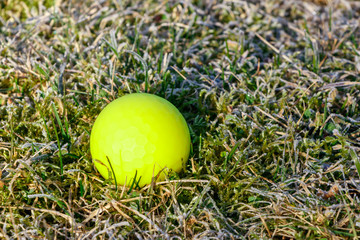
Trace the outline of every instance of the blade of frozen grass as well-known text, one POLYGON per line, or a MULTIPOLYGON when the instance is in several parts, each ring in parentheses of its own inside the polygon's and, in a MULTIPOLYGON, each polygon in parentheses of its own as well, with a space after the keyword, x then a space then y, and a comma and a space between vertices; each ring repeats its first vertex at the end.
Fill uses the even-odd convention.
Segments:
POLYGON ((67 138, 67 134, 64 129, 63 124, 62 125, 61 120, 59 116, 56 108, 54 103, 52 103, 53 112, 56 118, 57 122, 59 126, 63 137, 66 138, 67 138))
POLYGON ((193 199, 185 210, 186 215, 185 216, 187 220, 197 208, 199 204, 202 200, 204 197, 206 193, 210 191, 210 187, 211 181, 209 181, 206 186, 205 186, 201 192, 201 193, 198 197, 194 198, 193 199))
POLYGON ((27 195, 27 198, 31 199, 32 198, 46 198, 51 200, 55 202, 56 202, 56 203, 66 214, 70 216, 70 214, 66 208, 65 209, 66 203, 65 205, 64 201, 59 200, 59 199, 52 195, 46 194, 30 194, 32 195, 27 195))
POLYGON ((110 161, 108 156, 106 156, 108 162, 110 166, 112 174, 114 177, 116 192, 117 190, 117 181, 115 173, 111 163, 111 161, 110 161))
POLYGON ((45 128, 47 135, 49 141, 51 138, 50 132, 46 123, 45 117, 44 117, 43 113, 38 105, 38 104, 35 100, 34 103, 35 101, 35 106, 37 110, 40 114, 41 117, 43 121, 43 124, 45 128))
POLYGON ((354 162, 357 172, 360 178, 360 163, 359 158, 357 154, 353 148, 350 148, 350 155, 352 159, 354 162))
POLYGON ((333 10, 332 12, 332 7, 330 7, 329 10, 329 16, 328 23, 329 31, 332 32, 332 17, 333 13, 332 15, 333 10))
POLYGON ((36 63, 35 68, 40 74, 44 76, 46 80, 49 80, 49 72, 44 70, 38 63, 37 65, 36 63))
MULTIPOLYGON (((119 60, 119 54, 117 50, 112 44, 112 43, 109 42, 105 39, 103 39, 107 45, 112 51, 116 56, 119 60)), ((98 57, 99 65, 100 67, 101 65, 101 61, 98 57)))
POLYGON ((134 58, 141 62, 141 64, 142 64, 145 75, 145 92, 148 92, 149 85, 148 78, 148 67, 146 61, 137 53, 131 50, 124 50, 124 52, 128 53, 134 56, 134 58))
POLYGON ((127 193, 128 194, 130 194, 135 185, 136 183, 137 171, 136 169, 135 175, 133 179, 132 184, 131 184, 129 189, 127 193))
POLYGON ((80 192, 80 196, 83 197, 84 197, 85 191, 84 185, 82 180, 80 178, 79 182, 80 192))
POLYGON ((322 118, 323 122, 323 127, 321 127, 320 134, 320 136, 323 136, 323 132, 325 127, 326 120, 328 115, 327 102, 327 97, 325 100, 324 109, 323 120, 322 118))
POLYGON ((61 144, 58 134, 55 123, 52 119, 52 122, 55 133, 57 141, 58 149, 58 153, 60 164, 60 172, 62 179, 63 177, 63 160, 61 150, 61 144))
POLYGON ((79 103, 73 94, 72 98, 78 108, 80 105, 79 103))
POLYGON ((27 197, 30 198, 42 197, 46 197, 56 202, 58 206, 62 209, 69 215, 68 210, 64 207, 67 206, 66 203, 59 199, 55 196, 53 194, 43 182, 38 178, 36 178, 37 175, 33 168, 24 161, 21 161, 22 165, 26 167, 33 177, 38 183, 48 194, 27 194, 27 197))
POLYGON ((225 159, 224 163, 224 167, 227 168, 227 165, 229 161, 230 161, 234 154, 237 149, 241 143, 241 141, 238 141, 231 150, 227 157, 225 159))
POLYGON ((13 158, 15 151, 15 138, 13 118, 13 114, 11 114, 9 115, 10 121, 10 135, 11 141, 10 139, 11 143, 9 144, 11 144, 10 151, 10 160, 13 160, 13 158))

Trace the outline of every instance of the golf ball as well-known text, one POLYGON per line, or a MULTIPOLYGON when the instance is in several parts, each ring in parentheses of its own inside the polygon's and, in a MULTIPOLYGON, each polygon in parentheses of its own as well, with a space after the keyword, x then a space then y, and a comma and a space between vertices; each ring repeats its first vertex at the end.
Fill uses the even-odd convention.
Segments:
POLYGON ((90 143, 90 149, 94 165, 100 173, 106 179, 111 178, 113 183, 130 186, 133 182, 141 186, 151 183, 152 179, 162 180, 170 170, 177 172, 181 170, 188 158, 190 149, 190 136, 188 127, 184 118, 177 108, 168 101, 155 95, 144 93, 136 93, 126 95, 115 100, 109 104, 101 111, 94 124, 91 132, 90 143))

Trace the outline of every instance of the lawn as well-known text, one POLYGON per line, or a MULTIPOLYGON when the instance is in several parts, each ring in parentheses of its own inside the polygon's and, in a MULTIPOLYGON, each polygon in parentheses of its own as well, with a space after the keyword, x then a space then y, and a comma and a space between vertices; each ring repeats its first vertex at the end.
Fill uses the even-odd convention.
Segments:
POLYGON ((77 0, 1 0, 0 5, 0 239, 359 239, 360 232, 360 2, 340 0, 317 1, 283 0, 165 1, 77 0), (166 180, 141 187, 116 186, 109 180, 105 180, 94 167, 89 148, 91 128, 100 111, 110 102, 124 95, 137 92, 147 92, 163 97, 175 105, 187 120, 191 136, 191 152, 185 168, 181 173, 171 173, 166 180))

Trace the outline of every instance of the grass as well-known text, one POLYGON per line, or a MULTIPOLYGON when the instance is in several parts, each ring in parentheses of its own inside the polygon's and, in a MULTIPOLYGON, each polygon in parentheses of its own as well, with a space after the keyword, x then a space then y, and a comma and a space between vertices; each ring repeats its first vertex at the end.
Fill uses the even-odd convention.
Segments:
POLYGON ((360 158, 360 117, 359 20, 360 4, 355 1, 212 1, 175 2, 137 1, 37 1, 4 0, 0 4, 0 239, 42 238, 53 239, 340 239, 357 239, 360 234, 360 158), (101 177, 93 166, 89 149, 89 140, 92 124, 103 107, 117 97, 134 92, 149 92, 166 98, 179 108, 189 124, 192 141, 191 156, 183 172, 169 176, 167 180, 141 188, 116 186, 101 177))

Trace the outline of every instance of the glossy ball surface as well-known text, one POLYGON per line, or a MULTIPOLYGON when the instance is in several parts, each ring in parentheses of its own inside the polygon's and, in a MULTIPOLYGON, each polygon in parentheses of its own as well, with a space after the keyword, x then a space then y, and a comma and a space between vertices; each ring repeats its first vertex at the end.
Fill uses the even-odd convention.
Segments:
POLYGON ((155 95, 144 93, 135 93, 126 95, 115 100, 109 104, 101 111, 94 124, 91 132, 90 143, 90 149, 93 161, 95 166, 102 176, 107 180, 112 173, 112 181, 120 185, 131 185, 136 175, 135 181, 141 186, 151 183, 153 177, 159 176, 158 180, 164 179, 166 173, 170 170, 177 172, 181 170, 188 159, 190 148, 190 136, 188 127, 184 118, 177 108, 168 101, 155 95))

